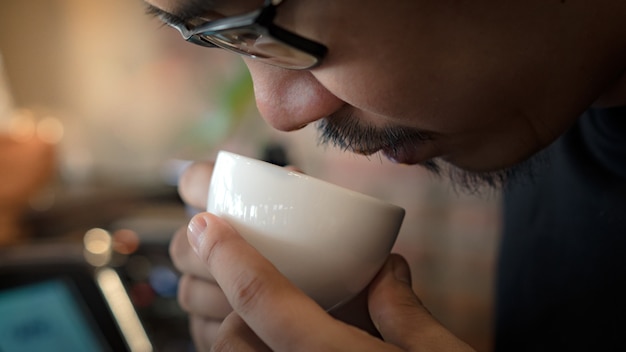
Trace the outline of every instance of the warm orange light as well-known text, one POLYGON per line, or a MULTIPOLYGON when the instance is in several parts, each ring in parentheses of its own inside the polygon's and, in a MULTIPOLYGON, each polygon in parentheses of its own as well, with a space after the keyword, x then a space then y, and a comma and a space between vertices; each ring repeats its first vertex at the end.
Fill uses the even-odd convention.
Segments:
POLYGON ((121 229, 113 232, 113 249, 117 252, 123 254, 131 254, 135 252, 139 247, 140 241, 139 237, 136 232, 128 229, 121 229))
POLYGON ((12 118, 9 124, 8 131, 12 138, 17 141, 24 142, 32 139, 36 132, 36 125, 35 115, 33 111, 26 109, 21 109, 16 112, 12 118))
POLYGON ((64 134, 64 129, 63 125, 59 119, 52 116, 47 116, 42 119, 37 123, 36 132, 37 137, 43 141, 51 144, 55 144, 61 141, 64 134))

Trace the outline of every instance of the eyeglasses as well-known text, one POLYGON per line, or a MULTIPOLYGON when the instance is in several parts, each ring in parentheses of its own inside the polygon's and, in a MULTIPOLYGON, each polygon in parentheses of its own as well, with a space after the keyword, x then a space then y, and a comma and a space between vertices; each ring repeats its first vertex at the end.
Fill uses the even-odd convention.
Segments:
POLYGON ((206 47, 217 47, 250 57, 272 65, 289 69, 300 70, 309 69, 319 64, 328 49, 323 45, 298 35, 278 26, 273 23, 277 8, 284 0, 265 0, 263 7, 257 10, 241 15, 217 19, 200 23, 168 24, 178 30, 186 41, 206 47))

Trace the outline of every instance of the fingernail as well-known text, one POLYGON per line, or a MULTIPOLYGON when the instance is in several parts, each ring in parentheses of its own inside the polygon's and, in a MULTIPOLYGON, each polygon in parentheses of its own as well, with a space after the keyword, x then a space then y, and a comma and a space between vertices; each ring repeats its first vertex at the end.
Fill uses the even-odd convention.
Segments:
POLYGON ((411 276, 410 270, 405 260, 399 257, 395 257, 392 262, 392 267, 394 276, 397 280, 402 282, 410 286, 412 281, 411 276))
POLYGON ((207 223, 203 216, 196 216, 191 219, 188 225, 188 239, 193 249, 197 251, 202 237, 204 232, 207 227, 207 223))

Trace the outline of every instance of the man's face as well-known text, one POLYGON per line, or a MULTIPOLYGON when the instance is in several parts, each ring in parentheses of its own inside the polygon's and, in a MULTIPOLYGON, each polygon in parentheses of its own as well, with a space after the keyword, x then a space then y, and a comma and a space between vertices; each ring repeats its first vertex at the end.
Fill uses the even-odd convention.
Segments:
MULTIPOLYGON (((500 1, 410 0, 387 1, 373 0, 287 0, 279 7, 275 23, 289 30, 328 46, 328 53, 320 65, 307 71, 295 71, 272 66, 250 59, 245 59, 252 75, 259 113, 275 128, 290 131, 321 119, 322 138, 351 151, 367 154, 382 150, 390 159, 409 164, 422 163, 437 157, 467 171, 482 172, 506 168, 519 163, 557 138, 618 76, 625 58, 624 49, 611 46, 618 40, 612 28, 621 28, 618 16, 611 16, 612 9, 586 8, 578 2, 535 0, 500 1)), ((226 15, 240 14, 263 6, 260 0, 217 0, 214 11, 226 15)), ((196 0, 146 0, 149 4, 173 14, 196 0)))

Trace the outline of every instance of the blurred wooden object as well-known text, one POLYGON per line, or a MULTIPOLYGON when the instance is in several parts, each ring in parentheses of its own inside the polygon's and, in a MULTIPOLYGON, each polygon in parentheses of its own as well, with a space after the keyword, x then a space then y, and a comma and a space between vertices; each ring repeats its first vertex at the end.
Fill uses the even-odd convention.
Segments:
POLYGON ((16 139, 10 134, 0 134, 0 246, 6 245, 20 241, 24 235, 20 224, 22 216, 29 206, 29 202, 51 179, 54 173, 55 165, 54 145, 43 141, 35 136, 27 139, 16 139))

